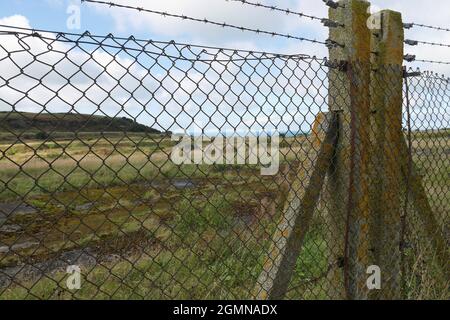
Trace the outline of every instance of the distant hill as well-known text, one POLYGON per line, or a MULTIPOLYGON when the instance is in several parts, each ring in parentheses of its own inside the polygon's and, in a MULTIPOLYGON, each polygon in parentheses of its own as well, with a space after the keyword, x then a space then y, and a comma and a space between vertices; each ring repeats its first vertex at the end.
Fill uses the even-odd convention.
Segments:
POLYGON ((29 131, 36 132, 102 132, 138 132, 160 134, 163 132, 136 122, 128 118, 122 117, 113 118, 105 116, 68 113, 44 113, 40 114, 23 112, 9 112, 2 111, 0 114, 0 132, 10 131, 17 132, 29 131))

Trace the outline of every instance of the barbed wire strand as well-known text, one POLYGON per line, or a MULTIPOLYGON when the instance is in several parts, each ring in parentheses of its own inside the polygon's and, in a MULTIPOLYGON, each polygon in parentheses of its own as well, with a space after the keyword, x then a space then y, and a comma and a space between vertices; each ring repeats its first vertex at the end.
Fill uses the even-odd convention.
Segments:
POLYGON ((428 63, 437 64, 450 65, 450 61, 438 61, 422 59, 418 59, 414 60, 417 62, 428 63))
POLYGON ((448 47, 450 47, 450 44, 446 44, 442 43, 431 42, 419 40, 406 39, 404 42, 405 44, 413 46, 417 46, 419 44, 435 46, 448 47))
POLYGON ((442 31, 450 32, 450 28, 447 28, 435 26, 422 24, 416 23, 405 23, 404 25, 406 29, 409 29, 413 27, 418 27, 432 29, 442 31))
POLYGON ((85 2, 104 5, 121 8, 135 10, 142 12, 150 13, 159 15, 165 17, 180 18, 178 19, 186 20, 208 24, 214 25, 225 28, 229 28, 238 30, 242 31, 251 32, 258 34, 262 34, 296 40, 308 42, 317 44, 321 44, 326 45, 324 41, 297 36, 271 31, 256 29, 240 26, 235 25, 224 22, 223 23, 210 20, 191 17, 189 16, 170 13, 139 7, 137 7, 110 2, 95 0, 82 0, 81 3, 85 2))
POLYGON ((288 15, 295 15, 300 17, 309 18, 312 20, 322 21, 326 19, 327 18, 322 18, 308 14, 307 14, 300 12, 291 10, 287 8, 278 8, 277 6, 267 5, 257 2, 253 2, 245 0, 226 0, 224 1, 231 2, 237 2, 246 5, 268 9, 272 11, 280 12, 285 13, 288 15))
MULTIPOLYGON (((33 36, 49 40, 57 40, 63 42, 74 42, 90 44, 100 44, 100 41, 95 39, 102 39, 109 38, 112 40, 133 41, 135 42, 144 48, 146 45, 163 44, 165 45, 173 41, 165 41, 146 39, 140 39, 133 36, 125 37, 116 36, 111 34, 105 35, 91 34, 90 32, 86 31, 82 33, 62 32, 51 30, 38 29, 12 26, 0 24, 0 28, 4 28, 7 30, 0 30, 0 34, 20 35, 20 34, 33 36), (66 36, 80 37, 78 38, 88 37, 96 42, 88 42, 81 40, 67 40, 66 36), (53 34, 55 38, 44 35, 46 34, 53 34), (14 30, 22 30, 20 31, 12 31, 14 30)), ((322 60, 324 61, 327 59, 304 54, 292 54, 278 53, 267 51, 249 50, 201 45, 189 44, 181 42, 176 42, 177 45, 187 47, 198 48, 222 51, 237 52, 242 52, 252 54, 268 55, 268 58, 293 58, 322 60)), ((113 46, 102 43, 102 46, 115 48, 119 47, 126 50, 136 51, 136 48, 126 47, 122 45, 118 46, 113 46)), ((144 49, 140 49, 138 50, 151 54, 155 53, 144 49)), ((208 60, 200 59, 195 61, 210 61, 208 60)), ((251 59, 242 59, 246 61, 251 59)), ((213 61, 220 61, 218 60, 210 60, 213 61)))

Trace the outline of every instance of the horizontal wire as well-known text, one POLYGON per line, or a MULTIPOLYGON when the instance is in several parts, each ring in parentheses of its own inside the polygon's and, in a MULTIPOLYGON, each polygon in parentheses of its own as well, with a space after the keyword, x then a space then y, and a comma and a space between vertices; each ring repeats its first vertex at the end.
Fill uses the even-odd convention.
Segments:
MULTIPOLYGON (((72 36, 81 38, 85 37, 89 37, 93 39, 104 39, 109 38, 113 40, 132 41, 137 42, 140 46, 144 47, 149 44, 164 44, 164 45, 172 43, 179 46, 223 51, 242 52, 253 54, 270 55, 275 57, 284 58, 298 57, 306 59, 324 60, 307 54, 288 54, 266 51, 250 50, 231 48, 210 46, 202 45, 190 44, 182 42, 153 40, 136 38, 133 36, 125 37, 115 36, 112 34, 105 35, 91 34, 87 31, 83 33, 61 32, 52 30, 48 30, 36 28, 29 28, 5 25, 0 23, 0 28, 14 29, 31 32, 29 33, 6 30, 0 30, 0 34, 30 34, 28 35, 39 33, 51 33, 58 37, 72 36)), ((38 35, 36 36, 42 37, 42 35, 38 35)), ((70 41, 76 42, 76 40, 72 40, 70 41)))
POLYGON ((446 44, 440 43, 432 42, 417 40, 412 40, 408 39, 404 41, 404 43, 410 45, 414 46, 418 44, 430 45, 433 46, 450 47, 450 44, 446 44))
POLYGON ((242 5, 247 5, 257 7, 265 8, 274 11, 281 12, 285 13, 289 15, 296 15, 300 17, 311 18, 309 19, 315 20, 322 21, 326 19, 327 18, 322 18, 300 12, 290 10, 290 9, 279 8, 276 6, 267 5, 257 2, 253 2, 245 0, 226 0, 224 1, 231 2, 238 2, 244 4, 242 5))
POLYGON ((447 84, 450 83, 450 78, 443 74, 439 74, 438 72, 430 71, 422 71, 421 74, 422 78, 430 79, 434 80, 443 81, 447 83, 447 84))
POLYGON ((175 14, 159 11, 126 5, 118 4, 111 2, 102 1, 96 0, 83 0, 80 2, 85 2, 98 4, 107 5, 111 7, 115 7, 128 9, 160 15, 166 17, 180 18, 180 19, 214 25, 221 27, 225 27, 234 29, 242 31, 253 32, 259 34, 263 34, 302 41, 325 45, 325 42, 313 39, 285 34, 265 30, 255 29, 234 25, 227 23, 222 23, 205 19, 196 18, 183 15, 175 14))
POLYGON ((407 28, 414 27, 414 26, 419 27, 431 29, 442 31, 450 32, 450 28, 446 28, 434 26, 422 24, 416 23, 406 23, 404 24, 408 26, 407 28))
POLYGON ((439 64, 450 65, 450 61, 446 62, 446 61, 427 60, 423 59, 416 59, 413 61, 417 62, 430 63, 435 64, 439 64))
MULTIPOLYGON (((91 41, 79 39, 69 39, 63 34, 55 38, 49 37, 35 33, 34 34, 30 34, 22 32, 4 31, 0 31, 0 35, 19 35, 31 37, 37 37, 41 39, 51 41, 46 45, 50 45, 54 42, 71 43, 92 45, 96 45, 105 48, 122 49, 124 52, 129 51, 133 51, 145 53, 149 55, 162 56, 175 60, 181 60, 193 62, 219 62, 238 61, 263 60, 270 59, 274 59, 278 57, 258 57, 230 59, 196 59, 188 58, 181 56, 177 57, 172 55, 158 52, 150 51, 143 48, 135 48, 129 47, 122 45, 111 45, 96 41, 93 37, 91 41)), ((20 38, 23 39, 24 37, 20 38)))

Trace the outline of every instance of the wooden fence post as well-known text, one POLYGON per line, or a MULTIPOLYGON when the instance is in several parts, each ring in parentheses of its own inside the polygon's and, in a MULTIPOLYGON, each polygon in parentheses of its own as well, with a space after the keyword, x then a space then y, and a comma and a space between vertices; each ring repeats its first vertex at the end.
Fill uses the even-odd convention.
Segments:
POLYGON ((370 33, 367 23, 370 16, 369 11, 369 3, 362 0, 340 0, 337 8, 330 8, 329 13, 330 19, 344 25, 342 27, 330 28, 330 46, 329 55, 331 63, 345 61, 347 69, 330 67, 329 76, 329 106, 331 111, 339 112, 339 139, 334 160, 329 172, 327 189, 328 197, 330 236, 328 240, 330 264, 337 264, 341 268, 334 268, 329 276, 329 283, 328 294, 330 298, 341 299, 366 299, 368 294, 366 283, 367 277, 366 270, 371 261, 369 243, 369 215, 368 186, 369 176, 368 172, 369 122, 370 47, 370 33))
POLYGON ((401 262, 400 243, 401 221, 401 201, 402 187, 400 142, 403 138, 402 127, 402 119, 403 51, 404 32, 401 14, 390 10, 384 10, 374 15, 377 23, 373 25, 371 43, 371 62, 372 66, 371 75, 371 140, 372 144, 371 161, 371 170, 372 176, 370 192, 371 215, 373 219, 371 223, 371 234, 372 250, 374 257, 374 264, 379 266, 381 271, 381 289, 371 291, 370 297, 384 299, 399 299, 401 295, 401 262))

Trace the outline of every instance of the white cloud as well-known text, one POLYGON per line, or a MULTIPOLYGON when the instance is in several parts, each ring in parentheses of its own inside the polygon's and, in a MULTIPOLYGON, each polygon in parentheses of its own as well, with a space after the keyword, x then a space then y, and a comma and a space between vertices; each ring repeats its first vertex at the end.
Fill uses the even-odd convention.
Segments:
MULTIPOLYGON (((274 122, 259 122, 243 120, 242 116, 251 110, 253 117, 272 114, 274 109, 281 115, 289 108, 298 111, 290 97, 300 94, 306 95, 305 87, 309 85, 309 79, 305 78, 301 92, 294 87, 300 87, 301 73, 294 79, 288 80, 296 65, 279 61, 276 68, 270 60, 242 62, 235 64, 191 62, 143 54, 136 59, 127 55, 118 47, 100 49, 80 42, 78 47, 71 43, 55 42, 53 34, 42 34, 49 39, 21 35, 20 39, 13 35, 1 35, 1 42, 6 51, 13 52, 9 58, 5 50, 0 50, 0 67, 3 71, 0 83, 0 96, 3 102, 1 108, 9 111, 13 105, 17 110, 35 112, 61 112, 100 113, 112 116, 130 116, 140 122, 153 125, 157 118, 156 128, 175 130, 181 128, 189 130, 202 122, 207 131, 236 129, 242 131, 251 130, 274 129, 274 122)), ((318 102, 308 99, 316 108, 310 112, 317 112, 318 102)), ((287 128, 286 124, 280 124, 278 119, 278 129, 287 128)), ((226 59, 225 53, 218 53, 219 59, 226 59)), ((302 62, 302 69, 308 68, 308 62, 302 62)), ((197 54, 202 51, 198 48, 192 48, 197 54)), ((308 93, 312 94, 317 90, 310 88, 308 93)), ((150 51, 159 51, 156 47, 150 51)), ((170 52, 172 48, 164 48, 170 52)), ((303 101, 297 101, 297 106, 303 101)))
MULTIPOLYGON (((97 11, 112 18, 117 31, 130 33, 147 31, 155 34, 164 39, 186 39, 192 42, 221 46, 229 46, 233 44, 245 44, 246 48, 274 48, 279 47, 278 39, 274 37, 236 30, 190 21, 182 21, 176 18, 166 17, 144 12, 95 4, 87 4, 97 11)), ((145 8, 203 19, 204 18, 221 23, 226 22, 233 25, 283 33, 298 34, 299 21, 298 17, 270 13, 263 9, 245 6, 238 2, 219 0, 172 0, 147 2, 139 0, 122 1, 116 0, 115 3, 145 8)), ((320 23, 305 20, 302 29, 313 38, 324 36, 320 23)), ((276 5, 288 4, 292 7, 298 2, 285 0, 276 5)))
MULTIPOLYGON (((138 11, 90 4, 97 11, 113 19, 116 30, 130 33, 147 31, 153 34, 157 34, 160 39, 182 39, 186 41, 197 43, 254 50, 265 50, 291 54, 296 53, 304 53, 321 57, 326 55, 328 51, 325 47, 306 42, 299 42, 295 40, 282 40, 252 33, 229 30, 194 22, 182 21, 168 17, 166 18, 160 16, 138 11)), ((249 6, 236 2, 220 0, 168 0, 164 1, 122 0, 114 0, 115 3, 147 8, 165 12, 180 14, 222 22, 291 34, 313 39, 325 40, 328 36, 328 30, 317 21, 283 14, 249 6)), ((450 7, 450 0, 433 0, 433 14, 430 14, 430 2, 421 0, 398 0, 394 2, 389 0, 371 0, 374 8, 398 10, 403 13, 404 20, 408 22, 412 21, 427 24, 448 26, 450 7)), ((270 0, 254 1, 289 9, 321 17, 328 17, 328 7, 320 0, 270 0)), ((406 53, 412 53, 423 59, 448 61, 450 49, 428 46, 411 47, 405 46, 406 53)), ((414 28, 406 31, 406 37, 422 40, 446 43, 450 43, 450 33, 420 28, 414 28)), ((450 73, 450 66, 414 63, 413 66, 427 67, 442 73, 450 73)))
MULTIPOLYGON (((155 117, 167 127, 173 124, 172 130, 179 126, 187 129, 192 121, 200 122, 212 119, 207 129, 224 128, 225 122, 236 122, 240 128, 260 128, 277 123, 280 130, 295 119, 301 119, 303 114, 312 114, 326 109, 326 74, 322 68, 319 79, 310 68, 320 69, 317 63, 300 62, 300 68, 289 64, 275 67, 262 79, 260 75, 264 75, 264 62, 257 68, 248 61, 243 67, 233 63, 226 66, 219 63, 208 64, 195 63, 195 70, 189 62, 160 57, 156 66, 154 56, 141 55, 138 60, 142 65, 134 64, 135 58, 123 52, 115 56, 114 49, 97 50, 91 54, 96 46, 82 45, 87 52, 78 49, 72 50, 72 43, 52 42, 53 34, 48 33, 52 48, 50 52, 46 42, 30 37, 20 42, 13 36, 1 35, 1 45, 8 50, 19 49, 14 55, 14 62, 25 69, 23 73, 6 59, 4 50, 0 49, 0 67, 3 79, 10 79, 9 87, 0 79, 0 96, 6 103, 7 108, 14 104, 24 111, 40 111, 44 107, 51 112, 66 112, 72 109, 84 113, 94 113, 99 109, 107 114, 123 116, 125 111, 140 122, 152 124, 155 117), (37 81, 43 78, 48 89, 37 81), (31 91, 27 98, 21 91, 31 91), (51 65, 61 74, 53 73, 51 65), (292 69, 296 70, 295 77, 291 77, 292 69), (219 112, 229 116, 226 120, 219 112), (36 62, 30 62, 39 54, 36 62), (259 119, 262 123, 254 123, 259 119)), ((196 23, 187 23, 137 12, 105 7, 95 7, 103 14, 111 16, 117 28, 126 30, 130 34, 138 30, 160 35, 159 39, 180 38, 190 42, 253 50, 266 50, 287 53, 307 53, 321 57, 327 54, 326 47, 289 40, 284 41, 242 32, 235 32, 196 23)), ((327 36, 327 29, 317 22, 283 15, 220 0, 169 0, 155 2, 147 6, 159 10, 213 19, 221 21, 227 16, 227 22, 304 36, 324 40, 327 36)), ((327 9, 320 0, 288 1, 277 1, 279 7, 290 7, 296 10, 322 17, 327 15, 327 9)), ((419 47, 406 48, 408 53, 413 53, 423 59, 448 60, 449 48, 419 47)), ((449 33, 440 32, 424 29, 413 29, 407 32, 407 38, 450 43, 449 33)), ((0 19, 0 24, 31 28, 28 19, 20 14, 0 19)), ((406 20, 446 26, 445 13, 438 12, 433 22, 405 12, 406 20)), ((407 8, 404 0, 399 0, 394 4, 381 0, 374 2, 381 7, 391 6, 395 9, 412 11, 417 0, 410 0, 407 8)), ((433 70, 450 74, 450 68, 436 66, 433 70)), ((174 47, 166 49, 176 56, 180 54, 174 47)), ((450 4, 437 0, 446 9, 450 4)), ((127 1, 140 4, 144 1, 127 1)), ((150 47, 150 51, 161 50, 150 47)), ((425 5, 417 4, 419 9, 425 5)))
MULTIPOLYGON (((387 8, 401 12, 404 22, 413 22, 437 26, 450 27, 449 19, 450 5, 450 1, 446 0, 435 0, 431 1, 413 0, 399 0, 395 1, 383 0, 374 0, 371 2, 383 9, 387 8)), ((445 61, 450 61, 450 48, 446 47, 427 46, 427 45, 412 46, 405 45, 405 53, 415 54, 418 59, 445 61)), ((450 32, 446 32, 423 28, 415 27, 409 30, 405 30, 405 38, 410 39, 441 43, 450 44, 450 32)), ((450 65, 436 65, 420 63, 409 64, 414 67, 418 66, 422 69, 431 70, 448 75, 450 75, 450 65)))
POLYGON ((11 16, 2 18, 0 18, 0 25, 4 25, 11 26, 26 28, 31 28, 29 21, 25 16, 16 14, 16 15, 11 16))

